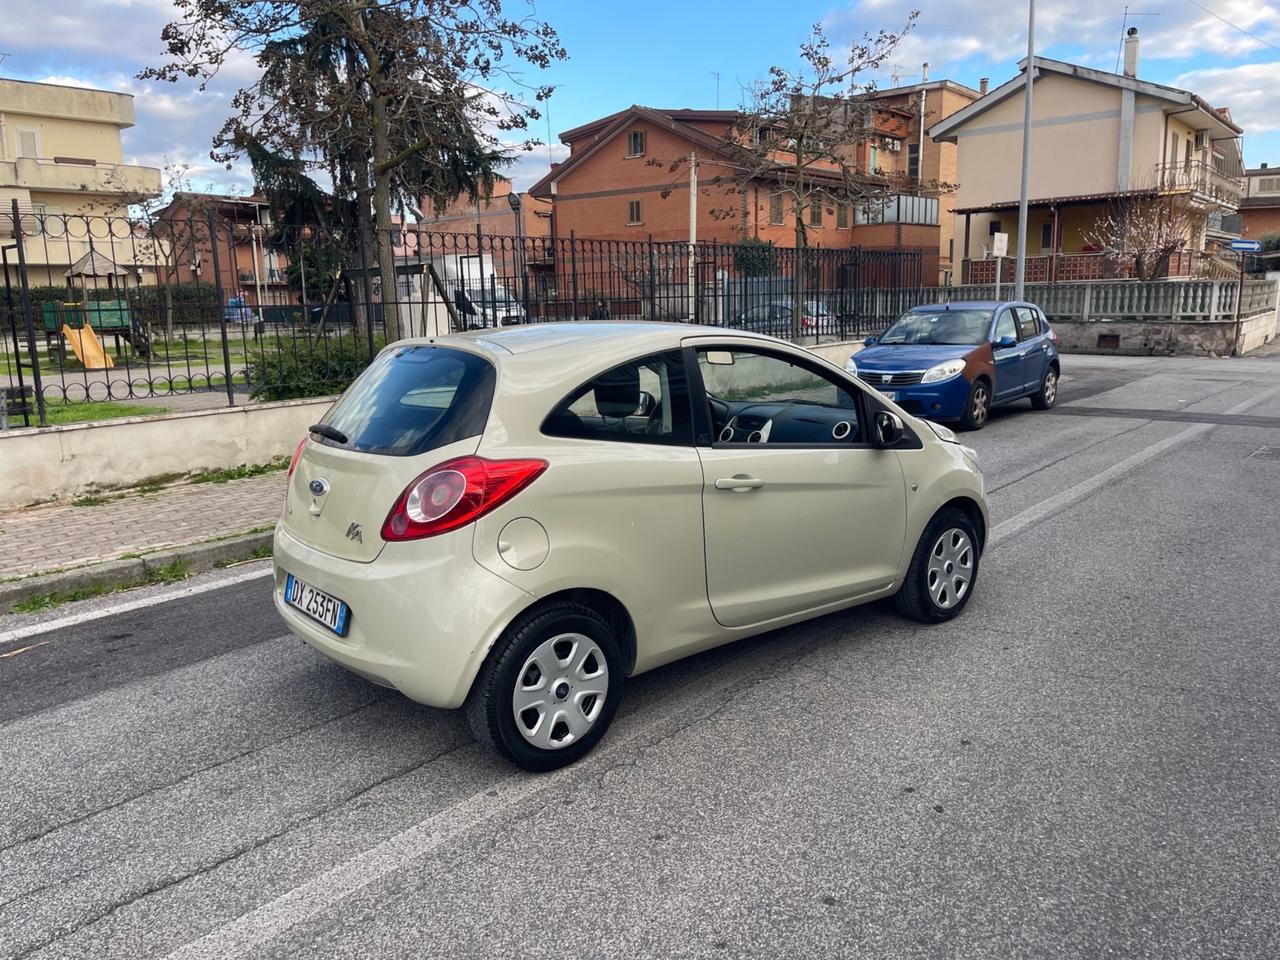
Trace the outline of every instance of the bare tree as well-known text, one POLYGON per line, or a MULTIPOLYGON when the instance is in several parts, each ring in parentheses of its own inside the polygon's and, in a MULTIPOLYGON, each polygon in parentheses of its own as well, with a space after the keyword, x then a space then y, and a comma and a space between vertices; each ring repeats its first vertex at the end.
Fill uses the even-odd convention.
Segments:
POLYGON ((1135 279, 1146 280, 1167 276, 1172 258, 1192 245, 1205 219, 1204 212, 1193 205, 1185 194, 1162 196, 1154 190, 1117 197, 1112 201, 1091 227, 1081 232, 1086 243, 1096 247, 1113 263, 1122 267, 1131 267, 1135 279))
MULTIPOLYGON (((771 66, 767 80, 752 85, 740 117, 722 140, 712 165, 728 172, 712 180, 734 200, 712 214, 722 219, 741 217, 746 238, 750 197, 758 187, 780 197, 794 221, 795 268, 792 311, 793 336, 800 336, 809 243, 809 224, 841 207, 877 210, 888 194, 907 188, 906 177, 868 171, 860 159, 862 144, 879 138, 877 123, 885 109, 874 99, 875 85, 869 76, 884 65, 913 25, 919 12, 911 11, 901 29, 862 35, 851 42, 847 56, 835 55, 820 23, 814 25, 810 37, 800 46, 799 67, 771 66)), ((678 157, 669 166, 674 174, 687 160, 678 157)))
MULTIPOLYGON (((523 86, 517 67, 543 68, 566 55, 552 27, 530 16, 513 18, 503 15, 501 0, 174 0, 179 16, 161 33, 169 54, 168 63, 142 71, 141 77, 173 81, 183 77, 199 78, 203 87, 235 52, 251 54, 263 73, 233 97, 234 113, 215 139, 213 158, 227 162, 254 149, 323 173, 341 202, 353 198, 359 233, 375 253, 383 288, 394 290, 393 211, 426 202, 440 209, 463 192, 473 200, 491 192, 495 169, 509 159, 498 135, 527 130, 551 88, 523 86), (486 89, 500 78, 528 94, 527 98, 486 89)), ((401 335, 394 299, 383 306, 388 340, 401 335)))

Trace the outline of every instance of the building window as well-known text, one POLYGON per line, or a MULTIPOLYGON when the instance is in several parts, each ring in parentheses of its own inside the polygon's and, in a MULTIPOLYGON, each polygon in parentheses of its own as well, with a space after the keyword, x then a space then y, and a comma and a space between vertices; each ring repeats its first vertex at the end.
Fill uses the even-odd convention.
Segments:
POLYGON ((809 206, 809 225, 813 227, 822 227, 822 204, 820 200, 813 200, 809 206))
POLYGON ((994 237, 997 233, 1001 232, 1001 221, 997 219, 994 219, 988 222, 988 233, 989 237, 994 237))
POLYGON ((1280 192, 1280 178, 1274 177, 1269 178, 1263 178, 1258 181, 1257 193, 1269 193, 1280 192))
POLYGON ((871 146, 869 149, 868 172, 874 173, 878 168, 878 152, 877 147, 871 146))
POLYGON ((836 225, 838 229, 847 229, 849 225, 849 207, 845 204, 838 204, 836 211, 836 225))
POLYGON ((1053 250, 1053 238, 1052 223, 1046 221, 1041 228, 1041 248, 1042 252, 1048 252, 1053 250))
POLYGON ((17 129, 16 133, 18 149, 17 154, 18 158, 28 158, 35 159, 38 155, 38 138, 36 129, 17 129))
POLYGON ((919 147, 918 143, 912 143, 908 145, 908 165, 907 174, 909 179, 915 180, 920 178, 919 147))
POLYGON ((628 210, 628 223, 634 225, 642 223, 641 201, 637 200, 630 200, 628 210))
POLYGON ((627 156, 632 157, 644 156, 646 147, 646 138, 645 131, 641 130, 634 130, 629 133, 628 152, 627 156))
POLYGON ((782 225, 784 222, 784 198, 782 193, 775 193, 770 196, 769 219, 770 224, 775 225, 782 225))

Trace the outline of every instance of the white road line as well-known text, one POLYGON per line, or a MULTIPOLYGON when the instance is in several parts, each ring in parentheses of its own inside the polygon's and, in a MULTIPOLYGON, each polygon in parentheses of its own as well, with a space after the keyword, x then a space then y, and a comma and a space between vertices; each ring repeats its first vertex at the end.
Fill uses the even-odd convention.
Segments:
POLYGON ((194 596, 215 590, 271 575, 272 567, 268 565, 243 570, 217 579, 127 598, 108 605, 54 619, 45 620, 9 630, 0 632, 0 647, 15 643, 40 634, 62 629, 120 614, 194 596))
MULTIPOLYGON (((1035 524, 1060 510, 1085 498, 1101 488, 1172 448, 1195 438, 1223 424, 1201 423, 1190 427, 1153 444, 1116 463, 1099 473, 1030 507, 995 525, 988 540, 988 544, 994 544, 1035 524)), ((1243 413, 1280 393, 1280 386, 1263 392, 1227 410, 1228 415, 1243 413)))

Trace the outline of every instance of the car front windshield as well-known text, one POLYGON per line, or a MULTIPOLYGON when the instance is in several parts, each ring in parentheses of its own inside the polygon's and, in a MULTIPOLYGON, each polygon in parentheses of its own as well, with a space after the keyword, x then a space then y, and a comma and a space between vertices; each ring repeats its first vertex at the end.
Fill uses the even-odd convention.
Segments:
POLYGON ((987 339, 991 318, 990 312, 983 310, 920 310, 906 313, 886 330, 878 342, 882 344, 965 345, 978 345, 987 339))

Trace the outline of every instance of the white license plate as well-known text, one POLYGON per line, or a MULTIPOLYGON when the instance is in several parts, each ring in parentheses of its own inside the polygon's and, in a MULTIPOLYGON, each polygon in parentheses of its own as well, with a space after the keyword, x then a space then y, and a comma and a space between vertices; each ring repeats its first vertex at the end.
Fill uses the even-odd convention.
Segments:
POLYGON ((325 626, 339 636, 346 636, 349 627, 350 613, 348 605, 337 598, 320 590, 290 574, 286 574, 284 597, 286 603, 325 626))
POLYGON ((896 402, 898 398, 898 393, 895 391, 890 391, 882 390, 878 392, 880 392, 888 399, 896 402))

